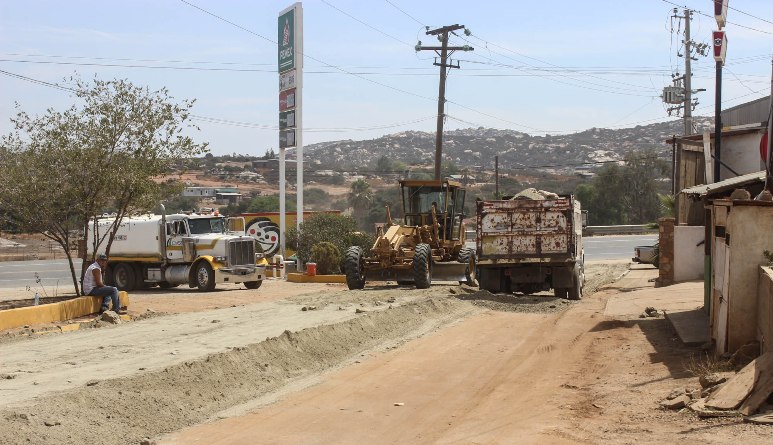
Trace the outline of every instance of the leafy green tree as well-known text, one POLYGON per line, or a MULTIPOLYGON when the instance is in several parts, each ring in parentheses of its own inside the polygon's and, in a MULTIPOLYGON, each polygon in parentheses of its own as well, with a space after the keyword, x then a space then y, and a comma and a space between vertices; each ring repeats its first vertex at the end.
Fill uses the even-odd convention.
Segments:
POLYGON ((309 261, 312 247, 321 242, 329 242, 336 246, 340 252, 345 252, 351 245, 359 245, 367 249, 372 248, 373 239, 358 232, 357 223, 352 217, 333 213, 317 213, 312 215, 301 224, 300 231, 295 226, 287 228, 287 245, 295 250, 298 257, 304 263, 309 261))
MULTIPOLYGON (((280 211, 280 206, 279 195, 261 195, 253 198, 246 207, 246 212, 276 212, 280 211)), ((287 195, 286 206, 286 211, 296 211, 296 201, 291 195, 287 195)))
POLYGON ((365 180, 359 179, 352 183, 350 191, 347 197, 349 205, 352 207, 355 218, 360 224, 364 224, 364 220, 367 212, 373 200, 373 194, 369 184, 365 180))
POLYGON ((146 211, 156 206, 166 189, 153 179, 168 172, 171 165, 182 159, 203 154, 207 144, 197 144, 186 134, 198 128, 188 122, 194 101, 175 102, 165 88, 155 91, 120 80, 87 82, 77 79, 71 82, 76 104, 64 111, 48 110, 41 116, 31 117, 20 109, 12 120, 13 129, 0 143, 0 208, 10 224, 22 231, 39 232, 62 246, 68 257, 75 290, 80 291, 69 247, 75 232, 86 233, 88 227, 107 208, 115 209, 117 217, 108 232, 87 240, 93 253, 105 241, 108 254, 119 224, 124 216, 133 212, 146 211))
POLYGON ((325 209, 329 209, 330 201, 330 194, 327 192, 319 188, 306 188, 304 191, 304 206, 317 206, 321 207, 325 209))
POLYGON ((607 164, 596 172, 596 175, 589 184, 581 184, 574 190, 584 209, 589 210, 589 218, 597 225, 642 224, 656 220, 661 213, 658 195, 666 186, 662 179, 668 170, 668 163, 656 156, 654 152, 631 153, 626 156, 622 165, 615 163, 607 164))

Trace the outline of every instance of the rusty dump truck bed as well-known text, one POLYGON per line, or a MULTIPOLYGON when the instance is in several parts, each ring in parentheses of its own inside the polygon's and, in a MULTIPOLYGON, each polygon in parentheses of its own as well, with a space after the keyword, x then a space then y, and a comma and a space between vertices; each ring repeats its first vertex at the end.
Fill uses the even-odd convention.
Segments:
POLYGON ((476 242, 478 264, 514 261, 565 261, 574 257, 576 248, 575 236, 581 236, 580 227, 573 227, 579 219, 572 216, 575 211, 579 212, 579 206, 575 206, 573 197, 560 197, 552 199, 523 199, 484 201, 477 201, 477 230, 478 236, 476 242))

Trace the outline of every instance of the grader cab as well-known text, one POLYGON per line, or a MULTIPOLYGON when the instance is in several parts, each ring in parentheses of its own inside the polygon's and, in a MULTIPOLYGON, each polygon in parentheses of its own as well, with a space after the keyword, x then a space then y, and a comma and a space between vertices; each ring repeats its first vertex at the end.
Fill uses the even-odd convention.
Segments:
POLYGON ((367 279, 394 279, 400 284, 414 283, 418 289, 428 288, 433 280, 466 282, 471 285, 475 282, 475 250, 465 247, 464 212, 465 189, 460 183, 450 180, 401 180, 400 185, 402 193, 403 224, 393 224, 388 206, 386 223, 377 229, 377 239, 368 253, 358 246, 352 246, 346 251, 345 262, 346 281, 349 289, 362 289, 367 279))

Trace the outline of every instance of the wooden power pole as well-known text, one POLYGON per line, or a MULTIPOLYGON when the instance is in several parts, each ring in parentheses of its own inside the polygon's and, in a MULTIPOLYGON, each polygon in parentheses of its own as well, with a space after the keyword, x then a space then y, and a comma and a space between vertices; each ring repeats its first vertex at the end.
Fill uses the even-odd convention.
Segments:
MULTIPOLYGON (((459 68, 459 63, 448 63, 448 58, 455 50, 470 51, 475 50, 468 45, 448 47, 448 35, 456 30, 465 29, 464 25, 455 24, 432 30, 427 30, 426 34, 438 36, 442 46, 422 46, 420 40, 415 48, 418 51, 427 50, 436 52, 440 58, 439 62, 436 60, 433 64, 440 67, 440 75, 438 105, 437 126, 435 157, 435 168, 434 177, 437 181, 441 179, 441 169, 442 147, 443 127, 445 115, 444 111, 445 103, 445 90, 447 73, 446 68, 459 68)), ((469 31, 465 30, 465 33, 469 35, 469 31)))

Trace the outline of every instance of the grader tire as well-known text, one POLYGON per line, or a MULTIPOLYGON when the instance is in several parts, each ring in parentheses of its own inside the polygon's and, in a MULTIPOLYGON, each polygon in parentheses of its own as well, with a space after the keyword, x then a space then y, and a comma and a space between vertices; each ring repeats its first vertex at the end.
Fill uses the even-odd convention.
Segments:
POLYGON ((413 268, 415 285, 417 289, 426 289, 430 287, 431 283, 431 263, 432 259, 431 254, 431 247, 427 244, 418 244, 415 249, 413 264, 413 268))
POLYGON ((350 246, 346 253, 344 262, 346 279, 347 285, 350 290, 363 289, 365 284, 365 273, 363 259, 364 254, 362 248, 358 246, 350 246))

